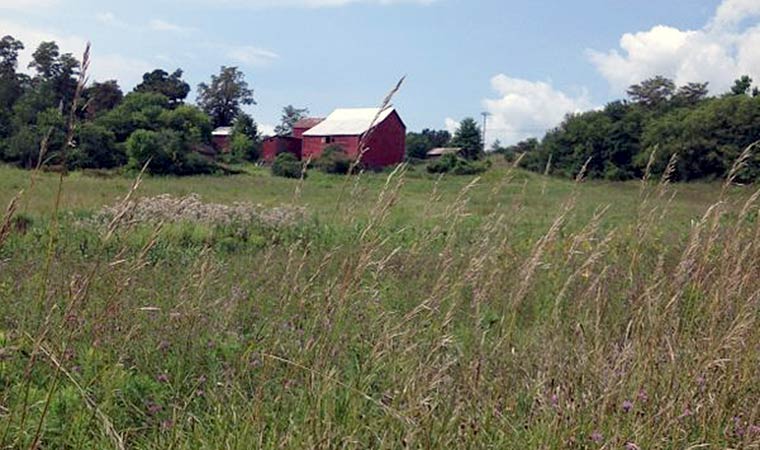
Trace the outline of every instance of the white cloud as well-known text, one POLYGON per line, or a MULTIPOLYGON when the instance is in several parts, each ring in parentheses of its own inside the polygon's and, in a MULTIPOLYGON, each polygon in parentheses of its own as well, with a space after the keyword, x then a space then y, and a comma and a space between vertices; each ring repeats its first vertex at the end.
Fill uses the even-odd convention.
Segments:
MULTIPOLYGON (((42 41, 55 41, 59 46, 62 52, 69 52, 80 60, 88 40, 76 35, 59 34, 0 19, 0 30, 13 36, 24 43, 25 49, 19 54, 19 70, 26 71, 33 52, 42 41)), ((135 58, 131 58, 115 53, 102 52, 95 46, 91 50, 90 80, 96 80, 117 79, 121 87, 126 90, 130 88, 139 82, 143 73, 150 70, 151 66, 148 62, 135 58)))
POLYGON ((278 54, 269 50, 264 49, 252 46, 238 46, 236 47, 231 47, 226 50, 226 56, 238 63, 250 66, 265 66, 280 58, 278 54))
POLYGON ((7 10, 16 10, 28 12, 35 12, 39 8, 49 8, 59 3, 59 0, 0 0, 0 10, 6 9, 7 10))
POLYGON ((458 128, 459 128, 460 122, 452 118, 446 118, 444 122, 445 128, 449 133, 453 136, 458 128))
POLYGON ((100 23, 107 26, 115 27, 123 29, 128 29, 130 28, 128 24, 118 18, 114 13, 110 12, 102 12, 95 15, 95 19, 100 23))
POLYGON ((194 31, 194 29, 182 26, 169 22, 159 19, 152 19, 149 23, 150 28, 155 31, 171 32, 178 33, 182 33, 194 31))
POLYGON ((713 92, 722 92, 728 89, 736 78, 744 74, 760 79, 760 56, 757 51, 760 40, 760 26, 755 19, 753 26, 744 26, 747 22, 760 17, 760 0, 723 0, 714 16, 704 28, 696 30, 686 30, 660 25, 645 31, 624 34, 620 40, 619 48, 604 52, 589 50, 588 56, 597 69, 607 80, 616 93, 621 93, 630 85, 656 75, 663 75, 671 78, 680 85, 690 82, 709 81, 713 92))
MULTIPOLYGON (((577 95, 573 96, 556 89, 548 82, 524 80, 501 74, 491 78, 491 85, 499 98, 482 100, 486 111, 492 115, 488 118, 487 137, 489 143, 498 138, 503 144, 512 144, 530 137, 540 137, 548 130, 558 125, 568 113, 574 113, 595 108, 585 90, 577 95)), ((457 122, 447 120, 447 127, 454 126, 457 122)))

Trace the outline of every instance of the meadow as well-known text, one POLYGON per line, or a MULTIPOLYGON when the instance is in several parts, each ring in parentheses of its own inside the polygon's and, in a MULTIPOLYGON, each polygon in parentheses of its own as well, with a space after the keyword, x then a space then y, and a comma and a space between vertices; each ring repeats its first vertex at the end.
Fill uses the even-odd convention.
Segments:
POLYGON ((13 204, 13 214, 0 215, 0 448, 143 449, 364 448, 623 449, 760 448, 760 206, 756 187, 717 183, 670 184, 667 179, 616 183, 560 180, 527 172, 495 159, 494 167, 481 177, 435 177, 414 166, 346 178, 311 171, 304 181, 272 177, 266 169, 245 165, 243 174, 231 176, 144 177, 87 172, 35 174, 0 165, 0 205, 13 204))

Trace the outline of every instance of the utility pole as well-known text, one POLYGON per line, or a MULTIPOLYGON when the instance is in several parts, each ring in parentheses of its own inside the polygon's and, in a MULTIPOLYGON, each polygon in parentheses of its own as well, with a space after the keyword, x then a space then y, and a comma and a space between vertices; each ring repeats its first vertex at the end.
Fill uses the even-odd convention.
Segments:
POLYGON ((484 154, 486 151, 486 140, 487 120, 489 116, 491 116, 492 115, 488 112, 482 112, 481 114, 483 117, 483 129, 482 131, 483 149, 484 154))

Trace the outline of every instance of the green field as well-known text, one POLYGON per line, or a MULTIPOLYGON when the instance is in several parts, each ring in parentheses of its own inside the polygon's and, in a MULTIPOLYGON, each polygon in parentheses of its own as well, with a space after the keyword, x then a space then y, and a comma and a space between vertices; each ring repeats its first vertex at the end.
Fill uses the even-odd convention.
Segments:
POLYGON ((63 178, 60 206, 55 210, 58 174, 37 174, 0 166, 0 204, 5 206, 23 189, 5 238, 0 232, 0 448, 356 448, 609 448, 759 448, 760 440, 760 228, 755 188, 702 184, 572 182, 540 176, 498 162, 482 177, 432 177, 421 166, 348 178, 312 172, 302 181, 272 177, 266 169, 246 166, 244 175, 144 179, 131 198, 141 201, 118 206, 134 182, 133 176, 73 173, 63 178), (240 222, 223 217, 157 221, 133 211, 162 193, 180 198, 196 193, 203 202, 230 206, 242 201, 263 215, 281 208, 302 212, 289 220, 240 222), (102 210, 115 205, 117 219, 102 210))

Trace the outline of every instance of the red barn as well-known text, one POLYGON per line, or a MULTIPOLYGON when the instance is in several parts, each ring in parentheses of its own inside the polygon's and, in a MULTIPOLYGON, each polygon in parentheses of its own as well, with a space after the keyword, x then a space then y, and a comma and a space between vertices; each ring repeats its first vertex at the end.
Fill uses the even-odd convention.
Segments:
POLYGON ((213 130, 212 135, 212 144, 215 149, 220 153, 227 153, 230 151, 231 143, 232 131, 233 131, 232 127, 220 127, 213 130))
POLYGON ((351 109, 337 109, 323 121, 307 131, 303 132, 303 142, 302 157, 316 159, 320 156, 326 147, 336 144, 341 146, 348 155, 352 157, 358 156, 360 151, 365 151, 361 162, 371 168, 380 168, 397 164, 403 161, 405 154, 405 147, 406 127, 395 109, 389 107, 382 111, 377 108, 351 109), (358 148, 364 138, 363 149, 358 148))
POLYGON ((262 150, 262 159, 266 162, 272 163, 277 155, 284 152, 291 153, 299 159, 301 159, 302 141, 300 138, 285 136, 276 136, 267 138, 263 141, 262 150))
POLYGON ((313 128, 318 125, 326 119, 322 118, 305 118, 300 120, 294 124, 293 129, 292 136, 295 138, 302 139, 305 132, 313 128))

